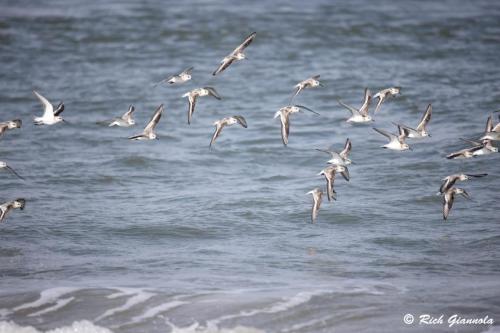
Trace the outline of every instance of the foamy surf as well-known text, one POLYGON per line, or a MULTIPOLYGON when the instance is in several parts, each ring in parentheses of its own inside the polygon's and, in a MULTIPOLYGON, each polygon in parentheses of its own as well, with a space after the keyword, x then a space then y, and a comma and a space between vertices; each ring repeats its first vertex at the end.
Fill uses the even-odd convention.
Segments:
POLYGON ((41 292, 39 298, 35 301, 23 304, 14 308, 13 311, 18 311, 33 308, 37 308, 48 304, 55 303, 61 297, 67 294, 78 290, 77 288, 63 287, 59 287, 57 288, 53 288, 45 290, 41 292))
POLYGON ((138 316, 133 317, 130 323, 128 323, 125 325, 132 324, 142 322, 148 319, 153 318, 157 316, 162 313, 167 312, 167 311, 188 303, 188 302, 183 301, 175 300, 174 301, 170 301, 159 305, 154 307, 147 310, 142 314, 138 316))
POLYGON ((0 333, 113 333, 112 331, 106 328, 95 325, 89 321, 85 320, 81 321, 77 321, 73 323, 69 326, 65 326, 58 328, 53 329, 46 331, 41 331, 31 326, 21 326, 11 321, 0 321, 0 333))
POLYGON ((46 314, 50 312, 56 311, 62 308, 73 301, 76 297, 71 297, 67 298, 64 298, 58 299, 54 305, 39 311, 33 313, 28 315, 28 317, 40 316, 41 315, 46 314))
POLYGON ((266 333, 265 331, 250 327, 241 326, 237 326, 233 328, 228 328, 208 327, 204 327, 200 325, 197 322, 185 328, 178 327, 170 323, 168 323, 171 328, 171 333, 266 333))
POLYGON ((108 299, 112 299, 125 296, 130 296, 123 305, 110 309, 109 309, 95 319, 96 322, 108 317, 112 316, 116 314, 125 312, 137 305, 145 302, 155 295, 154 293, 148 292, 138 289, 122 289, 121 291, 107 296, 108 299))

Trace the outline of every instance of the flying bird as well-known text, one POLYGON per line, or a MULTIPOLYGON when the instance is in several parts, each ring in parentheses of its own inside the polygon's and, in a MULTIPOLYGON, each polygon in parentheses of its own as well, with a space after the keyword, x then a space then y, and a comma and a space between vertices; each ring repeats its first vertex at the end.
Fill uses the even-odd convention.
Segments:
POLYGON ((220 134, 222 130, 225 126, 229 126, 237 123, 241 125, 242 127, 247 128, 247 124, 245 118, 241 116, 234 116, 230 117, 227 117, 217 121, 212 124, 216 127, 209 146, 210 148, 220 134))
POLYGON ((306 193, 307 194, 312 194, 313 196, 313 204, 311 214, 311 222, 315 224, 322 201, 323 192, 320 188, 316 188, 306 193))
POLYGON ((22 124, 22 121, 19 119, 15 119, 13 120, 2 122, 0 122, 0 138, 3 134, 3 133, 10 129, 21 128, 22 124))
POLYGON ((439 190, 439 194, 442 194, 446 192, 451 188, 452 188, 457 181, 464 181, 469 180, 473 178, 480 178, 489 175, 485 173, 481 174, 465 174, 461 173, 459 174, 453 174, 448 176, 444 178, 439 190))
POLYGON ((400 126, 398 126, 399 134, 400 135, 396 135, 380 129, 374 127, 373 129, 379 133, 387 137, 390 141, 389 143, 382 146, 382 148, 385 148, 393 150, 402 151, 406 150, 411 149, 407 143, 406 144, 405 140, 408 136, 408 131, 400 126))
POLYGON ((24 180, 25 179, 21 176, 5 162, 4 161, 0 161, 0 169, 5 169, 7 170, 20 179, 24 180))
POLYGON ((181 96, 184 97, 188 97, 189 104, 188 113, 188 124, 190 124, 193 116, 196 103, 198 97, 206 96, 210 95, 219 100, 223 99, 222 98, 215 89, 215 88, 206 86, 208 87, 199 88, 192 90, 188 92, 181 96))
POLYGON ((291 100, 293 103, 293 99, 303 90, 307 88, 312 88, 324 85, 319 81, 320 75, 316 75, 312 77, 302 81, 295 85, 294 88, 296 89, 293 96, 291 100))
POLYGON ((334 200, 336 200, 336 193, 334 189, 334 183, 336 175, 337 169, 336 171, 336 166, 331 165, 321 171, 318 175, 320 175, 324 176, 327 183, 326 185, 328 202, 329 201, 334 200))
POLYGON ((21 198, 8 202, 4 203, 5 204, 0 205, 0 222, 2 222, 10 211, 13 209, 17 209, 18 208, 22 210, 24 209, 25 205, 25 199, 21 198))
POLYGON ((34 121, 35 125, 52 125, 60 122, 64 122, 64 119, 60 115, 64 110, 64 105, 62 102, 58 104, 58 106, 54 109, 53 105, 43 96, 37 92, 33 91, 36 97, 37 97, 44 107, 44 114, 40 117, 34 117, 34 121))
POLYGON ((344 165, 348 165, 352 163, 352 162, 348 157, 352 148, 352 144, 349 138, 348 138, 345 143, 344 149, 340 152, 341 153, 329 149, 329 150, 316 149, 316 150, 327 153, 331 155, 331 159, 326 162, 330 164, 344 165))
POLYGON ((178 74, 173 75, 165 79, 158 82, 154 85, 155 87, 160 84, 166 82, 170 84, 182 84, 192 79, 191 74, 194 67, 190 67, 178 74))
POLYGON ((247 46, 248 47, 251 44, 254 39, 256 35, 256 32, 253 32, 246 38, 242 44, 241 44, 222 60, 219 66, 213 73, 214 76, 222 72, 227 68, 235 61, 246 59, 246 57, 244 53, 243 52, 247 46))
POLYGON ((470 143, 475 147, 479 147, 482 149, 477 149, 473 151, 472 156, 473 154, 473 157, 484 155, 486 155, 498 152, 498 148, 494 146, 493 147, 492 140, 488 139, 483 139, 480 143, 480 141, 471 140, 469 139, 459 138, 463 141, 470 143))
POLYGON ((480 146, 476 146, 468 148, 463 149, 456 152, 451 153, 446 156, 447 159, 459 159, 470 158, 478 156, 476 152, 481 150, 483 149, 482 145, 480 146))
POLYGON ((160 119, 163 111, 163 104, 161 104, 156 110, 153 115, 151 119, 141 134, 129 137, 128 139, 133 140, 149 140, 158 139, 158 138, 154 130, 160 119))
POLYGON ((373 98, 377 98, 379 99, 375 109, 374 114, 378 112, 383 102, 389 98, 389 97, 393 97, 398 95, 399 93, 400 95, 401 87, 391 87, 382 90, 377 93, 373 96, 373 98))
POLYGON ((358 109, 346 104, 339 99, 338 100, 339 104, 347 109, 352 113, 351 117, 347 119, 347 122, 361 123, 373 121, 369 113, 369 106, 371 102, 371 93, 369 89, 365 88, 364 94, 364 98, 362 106, 358 109))
POLYGON ((443 200, 443 220, 447 220, 449 214, 452 208, 455 197, 456 194, 461 195, 467 199, 470 200, 470 196, 469 195, 464 189, 454 187, 450 187, 445 193, 444 191, 443 200))
POLYGON ((290 123, 290 114, 301 112, 301 108, 302 109, 309 111, 315 114, 319 115, 320 114, 304 106, 300 105, 291 105, 280 108, 275 114, 274 119, 280 117, 281 125, 281 133, 283 144, 286 146, 288 142, 290 123))
POLYGON ((132 105, 130 105, 127 112, 125 113, 120 117, 114 118, 112 122, 107 126, 111 127, 114 126, 125 127, 129 127, 135 124, 135 120, 132 118, 132 114, 135 110, 135 107, 132 105))
POLYGON ((408 134, 408 138, 417 138, 430 137, 430 135, 426 129, 426 127, 429 122, 431 118, 432 112, 432 106, 430 103, 427 107, 425 112, 416 128, 414 129, 405 125, 394 123, 397 126, 399 126, 407 130, 408 134))

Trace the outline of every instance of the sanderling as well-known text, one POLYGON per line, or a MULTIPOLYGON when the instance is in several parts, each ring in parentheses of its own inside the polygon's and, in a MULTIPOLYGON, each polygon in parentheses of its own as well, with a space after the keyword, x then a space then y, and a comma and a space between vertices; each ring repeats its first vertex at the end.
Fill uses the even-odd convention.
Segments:
POLYGON ((319 81, 320 75, 316 75, 312 77, 307 79, 300 82, 293 87, 296 88, 296 89, 293 96, 292 96, 291 100, 293 103, 293 99, 304 89, 309 88, 313 88, 319 86, 323 86, 323 84, 319 81))
POLYGON ((313 196, 313 204, 311 214, 311 222, 315 224, 322 201, 323 192, 320 188, 316 188, 306 193, 307 194, 312 194, 313 196))
POLYGON ((217 121, 212 124, 216 127, 216 128, 209 145, 210 148, 220 134, 222 130, 225 126, 229 126, 234 124, 239 123, 242 127, 247 128, 247 124, 245 118, 241 116, 234 116, 230 117, 227 117, 217 121))
POLYGON ((154 130, 160 119, 163 111, 163 104, 161 104, 156 110, 151 119, 141 134, 129 137, 128 139, 135 140, 149 140, 158 139, 158 138, 154 130))
POLYGON ((374 114, 378 112, 382 104, 388 97, 395 96, 399 94, 400 94, 401 88, 402 87, 391 87, 382 90, 377 93, 373 96, 373 98, 377 98, 379 99, 377 105, 375 109, 374 114))
POLYGON ((125 127, 129 127, 135 124, 135 120, 132 118, 132 114, 135 110, 135 107, 132 105, 130 105, 128 111, 125 113, 120 117, 114 118, 114 120, 107 126, 111 127, 114 126, 125 127))
POLYGON ((442 194, 446 192, 458 181, 464 181, 468 180, 472 178, 479 178, 489 175, 485 173, 481 174, 466 174, 460 173, 462 174, 453 174, 448 176, 444 178, 439 190, 438 194, 442 194))
POLYGON ((34 117, 34 123, 37 125, 52 125, 60 122, 65 120, 59 115, 64 111, 64 105, 62 102, 58 104, 58 106, 54 109, 53 105, 43 96, 34 90, 33 92, 35 95, 44 106, 44 113, 42 117, 34 117))
POLYGON ((459 138, 463 141, 470 143, 475 147, 479 147, 482 149, 477 149, 472 152, 473 157, 477 156, 486 155, 498 152, 498 148, 494 146, 493 147, 492 140, 488 139, 483 139, 480 143, 480 141, 473 140, 461 138, 459 138))
POLYGON ((230 66, 234 61, 246 59, 246 57, 244 53, 243 52, 247 46, 251 44, 256 35, 256 32, 253 32, 246 38, 242 44, 241 44, 221 61, 220 65, 213 73, 214 76, 220 73, 230 66))
POLYGON ((4 161, 0 161, 0 169, 5 169, 9 171, 20 179, 24 180, 25 179, 21 176, 5 162, 4 161))
POLYGON ((316 150, 327 153, 331 155, 331 159, 327 161, 327 163, 341 165, 348 165, 352 163, 352 162, 348 157, 352 148, 352 144, 349 138, 348 138, 345 143, 344 149, 339 153, 330 149, 327 150, 317 149, 316 150))
POLYGON ((384 148, 400 151, 411 149, 407 143, 406 144, 405 140, 408 136, 408 131, 400 126, 398 126, 399 134, 400 135, 396 135, 383 130, 377 128, 373 128, 374 130, 383 135, 387 137, 390 141, 389 143, 382 146, 384 148))
POLYGON ((446 220, 450 212, 453 205, 454 199, 456 194, 459 194, 466 198, 470 200, 470 196, 468 194, 464 189, 454 187, 450 187, 445 193, 444 191, 443 200, 443 219, 446 220))
POLYGON ((318 175, 322 175, 324 176, 327 183, 326 185, 328 202, 329 201, 334 200, 336 200, 336 193, 334 189, 334 183, 336 175, 337 170, 336 166, 332 165, 331 165, 321 171, 318 175))
POLYGON ((478 155, 474 152, 479 151, 483 149, 482 145, 478 146, 476 146, 468 148, 463 149, 459 151, 451 153, 446 156, 447 159, 456 159, 471 158, 476 156, 478 155))
POLYGON ((5 204, 0 205, 0 222, 2 222, 10 211, 10 210, 19 208, 19 209, 23 210, 25 206, 25 199, 21 198, 8 202, 4 203, 5 204))
POLYGON ((170 84, 179 84, 184 83, 190 80, 191 80, 191 74, 194 67, 190 67, 178 74, 173 75, 165 79, 158 82, 154 85, 155 87, 160 84, 166 82, 170 84))
POLYGON ((22 121, 19 119, 15 119, 13 120, 2 122, 0 122, 0 138, 3 134, 3 133, 10 129, 21 128, 22 124, 22 121))
POLYGON ((369 113, 369 107, 371 100, 371 93, 369 89, 365 88, 364 95, 364 100, 362 105, 358 110, 351 106, 344 103, 338 98, 338 103, 347 109, 352 113, 351 117, 347 119, 347 122, 363 123, 373 121, 369 113))
POLYGON ((416 128, 414 129, 405 125, 394 123, 396 126, 400 126, 408 131, 408 138, 417 138, 430 137, 431 135, 427 132, 426 127, 429 122, 431 118, 432 112, 432 106, 430 103, 427 107, 425 112, 416 128))
POLYGON ((288 144, 288 140, 290 123, 290 114, 300 112, 302 108, 318 115, 320 114, 304 106, 300 105, 291 105, 280 108, 275 114, 274 118, 280 117, 281 123, 281 133, 283 143, 285 146, 288 144))
POLYGON ((193 116, 196 103, 198 97, 206 96, 209 95, 214 97, 219 100, 222 98, 218 93, 213 87, 205 87, 201 88, 198 88, 184 94, 182 97, 188 97, 189 104, 188 113, 188 124, 190 124, 192 117, 193 116))

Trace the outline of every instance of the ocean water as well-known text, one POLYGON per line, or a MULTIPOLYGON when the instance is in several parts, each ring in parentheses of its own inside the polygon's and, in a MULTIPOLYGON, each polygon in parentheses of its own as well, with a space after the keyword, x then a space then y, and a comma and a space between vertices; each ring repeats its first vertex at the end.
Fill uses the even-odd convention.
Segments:
POLYGON ((466 147, 459 137, 475 138, 482 133, 489 113, 500 108, 500 3, 492 1, 277 1, 273 3, 222 1, 120 1, 4 0, 0 2, 0 120, 21 118, 24 126, 0 137, 0 157, 27 179, 22 181, 0 171, 0 200, 27 198, 25 211, 14 210, 0 226, 0 332, 241 332, 493 332, 499 328, 486 325, 407 325, 403 321, 404 314, 459 315, 463 317, 489 317, 500 323, 500 220, 499 215, 500 157, 496 154, 468 160, 446 160, 446 154, 466 147), (311 197, 304 193, 326 184, 317 173, 326 166, 327 155, 314 150, 332 145, 340 150, 348 137, 353 144, 350 182, 336 179, 337 202, 323 202, 316 225, 310 223, 311 197), (429 139, 411 141, 414 151, 397 152, 380 149, 386 139, 370 128, 374 126, 394 132, 393 120, 416 126, 428 102, 434 106, 429 139), (337 104, 338 97, 355 106, 360 106, 365 86, 374 91, 394 85, 402 86, 402 95, 385 103, 372 125, 345 124, 348 112, 337 104), (289 147, 282 146, 276 111, 289 102, 295 83, 318 73, 326 87, 303 91, 295 101, 316 110, 321 116, 306 113, 292 115, 289 147), (443 177, 456 172, 489 173, 487 177, 462 183, 474 200, 457 199, 447 223, 442 220, 441 198, 435 195, 443 177), (35 89, 54 102, 64 100, 66 124, 38 128, 30 121, 43 110, 31 91, 35 89), (236 63, 215 79, 212 74, 221 59, 254 30, 258 35, 246 52, 248 60, 236 63), (126 137, 140 132, 156 107, 163 102, 165 111, 157 129, 160 139, 149 142, 129 142, 126 137), (191 126, 187 125, 187 100, 180 97, 190 89, 213 85, 224 99, 200 98, 191 126), (215 119, 243 114, 249 127, 226 127, 211 151, 208 147, 215 119), (130 128, 109 128, 95 123, 124 113, 130 104, 135 104, 137 125, 130 128), (193 80, 183 85, 153 87, 153 82, 193 65, 193 80))

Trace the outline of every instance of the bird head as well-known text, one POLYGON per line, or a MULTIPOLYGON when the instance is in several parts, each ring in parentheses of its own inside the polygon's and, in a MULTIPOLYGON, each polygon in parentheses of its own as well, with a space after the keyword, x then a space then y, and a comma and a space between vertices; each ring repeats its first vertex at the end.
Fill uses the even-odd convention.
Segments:
POLYGON ((14 119, 16 120, 9 121, 8 124, 8 128, 11 129, 16 128, 20 128, 22 124, 22 120, 18 119, 14 119))
POLYGON ((16 199, 13 203, 14 208, 21 208, 19 209, 23 210, 25 206, 25 199, 21 198, 17 198, 19 199, 16 199))

